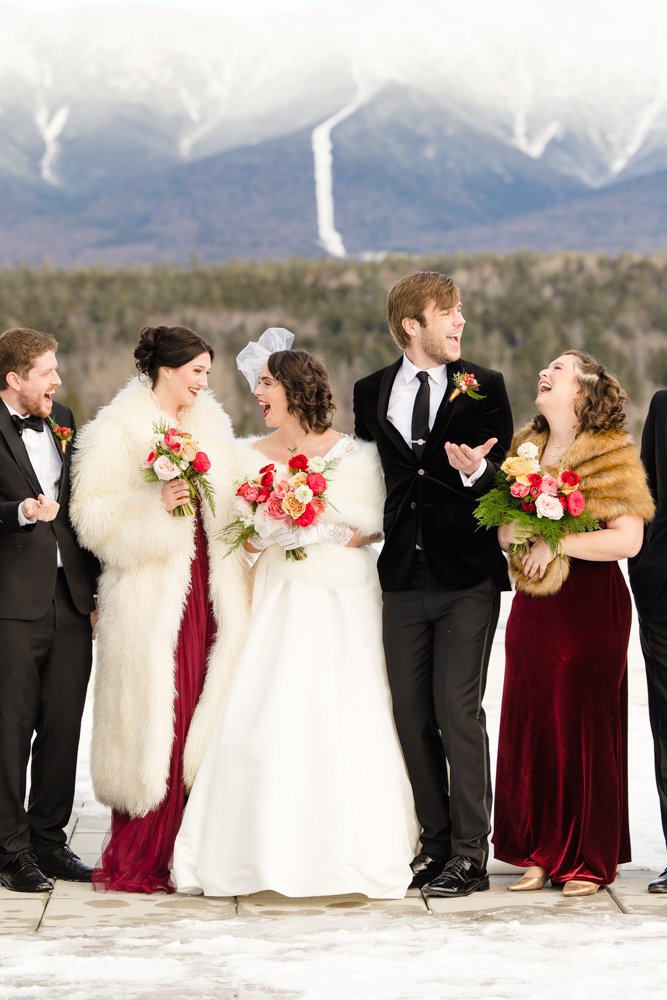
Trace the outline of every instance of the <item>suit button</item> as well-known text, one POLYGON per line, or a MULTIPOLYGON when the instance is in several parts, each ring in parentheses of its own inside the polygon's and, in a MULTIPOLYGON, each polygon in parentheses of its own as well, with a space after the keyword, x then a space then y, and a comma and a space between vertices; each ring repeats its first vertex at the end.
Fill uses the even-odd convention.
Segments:
POLYGON ((422 477, 425 473, 425 469, 421 468, 418 470, 418 474, 422 477))
POLYGON ((416 502, 412 501, 414 502, 411 502, 410 506, 412 510, 415 510, 417 506, 416 502))

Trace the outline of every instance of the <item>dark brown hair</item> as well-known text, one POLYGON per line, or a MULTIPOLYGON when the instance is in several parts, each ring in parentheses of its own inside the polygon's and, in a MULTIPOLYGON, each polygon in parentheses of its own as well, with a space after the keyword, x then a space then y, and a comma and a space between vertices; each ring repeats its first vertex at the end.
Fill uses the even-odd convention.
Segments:
POLYGON ((308 352, 300 350, 275 352, 269 356, 267 363, 270 374, 282 385, 285 391, 289 413, 298 417, 300 425, 304 430, 322 433, 331 426, 333 413, 336 409, 331 392, 327 370, 317 358, 308 352))
POLYGON ((424 310, 432 301, 438 309, 449 309, 460 301, 459 289, 452 278, 439 272, 427 271, 418 271, 401 278, 390 290, 387 305, 387 318, 390 331, 400 349, 404 350, 409 345, 409 337, 402 325, 402 320, 408 318, 416 320, 420 325, 424 326, 424 310))
POLYGON ((201 354, 208 353, 213 361, 215 351, 206 341, 189 328, 182 326, 160 326, 155 328, 147 326, 141 330, 138 344, 134 352, 135 364, 140 373, 145 374, 154 386, 157 379, 160 367, 177 368, 188 363, 201 354))
MULTIPOLYGON (((580 388, 574 407, 579 422, 578 432, 586 430, 602 431, 619 429, 623 427, 626 417, 623 407, 628 398, 616 377, 588 353, 577 350, 570 350, 563 353, 577 358, 576 375, 580 388)), ((533 428, 539 432, 546 430, 549 422, 539 413, 533 419, 533 428)))
POLYGON ((58 343, 52 335, 28 328, 11 328, 0 334, 0 390, 7 387, 6 379, 9 372, 16 372, 21 378, 26 379, 36 360, 48 351, 57 351, 58 343))

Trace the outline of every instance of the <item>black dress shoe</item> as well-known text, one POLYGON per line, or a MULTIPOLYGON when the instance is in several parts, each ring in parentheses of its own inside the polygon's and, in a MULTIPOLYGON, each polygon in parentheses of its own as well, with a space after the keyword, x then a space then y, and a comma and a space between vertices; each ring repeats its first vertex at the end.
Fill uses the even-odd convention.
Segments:
POLYGON ((28 849, 24 849, 11 860, 0 873, 0 884, 11 890, 19 892, 50 892, 53 888, 53 884, 38 866, 36 856, 28 849))
POLYGON ((85 863, 66 845, 62 845, 40 859, 39 864, 45 874, 52 878, 76 882, 91 882, 93 869, 85 863))
POLYGON ((423 887, 423 894, 427 896, 444 897, 453 897, 466 896, 477 891, 484 891, 489 889, 489 879, 486 869, 478 869, 468 856, 454 856, 446 865, 441 874, 423 887))
POLYGON ((439 858, 435 858, 421 851, 413 860, 410 864, 414 877, 408 888, 412 889, 417 888, 421 888, 428 882, 440 874, 447 863, 445 859, 439 858))
POLYGON ((649 883, 648 890, 651 893, 667 893, 667 867, 658 878, 649 883))

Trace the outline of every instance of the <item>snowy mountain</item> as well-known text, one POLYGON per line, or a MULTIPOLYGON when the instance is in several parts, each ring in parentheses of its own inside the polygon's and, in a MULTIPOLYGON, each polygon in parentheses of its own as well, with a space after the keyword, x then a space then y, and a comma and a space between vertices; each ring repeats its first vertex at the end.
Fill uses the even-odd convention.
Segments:
POLYGON ((621 0, 563 0, 555 7, 541 0, 467 0, 465 7, 446 0, 412 0, 410 5, 357 0, 298 14, 257 20, 191 16, 166 8, 82 8, 38 16, 0 5, 0 204, 3 233, 0 262, 53 260, 67 265, 90 261, 120 263, 165 258, 185 261, 194 250, 205 259, 245 256, 491 248, 568 246, 573 249, 654 249, 667 247, 667 226, 659 208, 667 169, 667 62, 662 55, 667 9, 647 0, 635 0, 631 18, 621 0))

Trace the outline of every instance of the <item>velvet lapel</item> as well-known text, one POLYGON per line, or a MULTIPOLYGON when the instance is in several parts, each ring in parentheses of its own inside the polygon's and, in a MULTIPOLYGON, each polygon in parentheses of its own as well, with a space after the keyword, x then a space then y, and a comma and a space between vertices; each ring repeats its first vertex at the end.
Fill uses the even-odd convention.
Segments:
POLYGON ((8 410, 4 402, 0 400, 0 430, 6 441, 7 445, 17 464, 23 473, 35 497, 41 494, 42 490, 29 459, 22 437, 17 431, 12 421, 8 410))
POLYGON ((378 399, 378 420, 385 431, 399 449, 407 453, 414 458, 414 452, 404 439, 400 433, 387 417, 388 406, 391 392, 396 376, 401 367, 403 359, 401 357, 385 371, 380 384, 378 399))
POLYGON ((65 453, 63 454, 60 440, 57 437, 50 424, 48 424, 48 429, 51 435, 57 450, 61 463, 61 471, 58 490, 58 502, 60 503, 62 499, 63 489, 66 480, 69 467, 69 457, 70 445, 68 445, 65 453))
POLYGON ((426 443, 424 451, 425 455, 435 448, 442 446, 442 442, 445 432, 453 414, 458 399, 450 403, 450 397, 455 388, 454 375, 458 372, 463 371, 463 363, 459 360, 447 364, 447 386, 445 394, 436 415, 434 423, 426 443))

